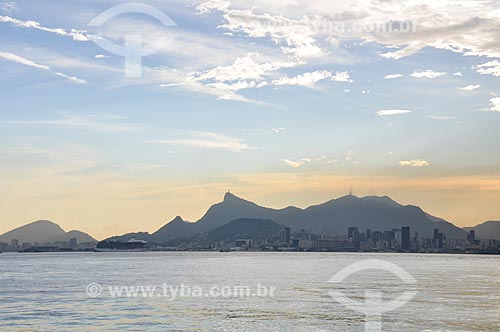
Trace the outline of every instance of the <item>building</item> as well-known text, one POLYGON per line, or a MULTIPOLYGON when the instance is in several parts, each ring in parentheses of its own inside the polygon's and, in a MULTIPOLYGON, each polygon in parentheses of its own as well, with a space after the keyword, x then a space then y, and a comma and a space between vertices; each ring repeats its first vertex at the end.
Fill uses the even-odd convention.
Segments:
POLYGON ((70 238, 70 242, 69 245, 71 249, 76 249, 77 247, 77 238, 70 238))
POLYGON ((473 245, 476 244, 475 233, 475 231, 474 230, 470 230, 468 236, 467 234, 467 239, 469 243, 469 244, 473 245))
POLYGON ((235 247, 238 248, 247 249, 251 249, 253 246, 253 241, 250 239, 237 239, 235 242, 235 247))
POLYGON ((401 230, 401 249, 405 251, 409 251, 411 250, 410 231, 410 227, 402 227, 401 230))
POLYGON ((351 240, 355 241, 359 241, 359 231, 357 227, 349 227, 348 230, 348 239, 351 240))
POLYGON ((280 242, 288 244, 290 244, 291 238, 291 231, 290 227, 285 227, 281 230, 280 235, 280 242))
POLYGON ((15 239, 13 239, 12 238, 10 247, 11 251, 18 251, 20 249, 19 246, 19 240, 15 239))

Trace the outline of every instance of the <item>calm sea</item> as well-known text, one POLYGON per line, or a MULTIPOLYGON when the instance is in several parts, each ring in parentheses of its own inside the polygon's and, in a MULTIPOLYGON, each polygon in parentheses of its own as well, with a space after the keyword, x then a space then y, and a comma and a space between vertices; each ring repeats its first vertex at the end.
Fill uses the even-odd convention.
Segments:
POLYGON ((382 331, 500 331, 500 257, 486 256, 394 254, 298 253, 86 253, 0 254, 0 331, 254 331, 364 331, 365 314, 352 310, 337 302, 329 294, 330 290, 340 292, 362 306, 367 291, 381 291, 382 301, 389 301, 407 291, 419 291, 412 300, 400 308, 382 315, 382 331), (408 272, 417 282, 412 284, 395 276, 391 272, 379 270, 358 271, 339 283, 327 282, 335 275, 350 265, 364 260, 378 260, 395 264, 408 272))

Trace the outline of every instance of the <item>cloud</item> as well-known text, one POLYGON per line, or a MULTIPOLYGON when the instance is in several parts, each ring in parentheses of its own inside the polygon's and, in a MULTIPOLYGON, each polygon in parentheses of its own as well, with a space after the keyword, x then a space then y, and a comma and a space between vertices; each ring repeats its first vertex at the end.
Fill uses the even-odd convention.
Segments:
POLYGON ((344 71, 345 72, 336 72, 336 74, 331 77, 332 82, 333 81, 340 82, 347 82, 351 83, 354 82, 350 79, 350 75, 348 72, 344 71))
POLYGON ((437 72, 430 70, 427 70, 423 71, 416 71, 410 75, 411 77, 418 78, 425 78, 432 79, 444 76, 448 73, 444 72, 437 72))
POLYGON ((413 112, 409 110, 394 109, 390 109, 388 110, 381 110, 376 113, 379 116, 390 116, 408 114, 413 112))
POLYGON ((298 168, 302 166, 307 163, 310 163, 311 161, 312 160, 308 158, 304 158, 298 161, 295 161, 287 159, 281 159, 282 162, 293 168, 298 168))
POLYGON ((463 74, 461 72, 457 72, 452 74, 454 76, 463 77, 463 74))
POLYGON ((94 114, 82 115, 71 113, 61 112, 59 118, 53 119, 21 120, 5 121, 1 121, 0 125, 12 125, 35 126, 47 126, 60 127, 79 128, 99 131, 122 132, 141 131, 141 127, 135 124, 116 122, 122 119, 121 117, 110 114, 94 114))
POLYGON ((271 84, 281 86, 281 85, 304 86, 311 86, 315 83, 328 78, 332 78, 332 73, 327 71, 316 71, 314 72, 308 72, 291 78, 285 77, 273 81, 271 84))
POLYGON ((307 18, 296 20, 285 17, 281 15, 277 16, 267 13, 263 14, 257 13, 250 9, 233 9, 229 1, 209 1, 197 6, 198 13, 206 14, 214 11, 218 11, 222 12, 225 23, 218 27, 236 33, 244 34, 253 38, 259 38, 270 37, 275 44, 279 45, 285 54, 289 54, 299 59, 315 57, 324 55, 323 51, 317 44, 314 28, 310 25, 307 18))
POLYGON ((235 152, 239 152, 253 148, 246 143, 244 139, 236 138, 210 132, 193 132, 192 137, 183 139, 156 139, 147 141, 147 143, 156 144, 177 145, 203 149, 215 149, 226 150, 235 152))
POLYGON ((285 131, 286 129, 287 128, 280 127, 278 128, 264 129, 260 128, 256 128, 249 131, 250 134, 255 134, 253 135, 262 134, 278 134, 285 131))
POLYGON ((0 58, 21 64, 27 66, 49 71, 51 70, 49 66, 38 64, 32 61, 17 55, 11 53, 0 51, 0 58))
POLYGON ((108 56, 101 54, 97 54, 96 56, 95 54, 95 59, 99 59, 108 58, 108 56))
POLYGON ((33 21, 24 21, 20 20, 7 16, 0 16, 0 22, 9 23, 16 27, 19 27, 31 29, 35 29, 51 33, 54 33, 61 36, 66 36, 71 38, 76 41, 89 41, 90 37, 85 30, 77 30, 75 29, 67 30, 60 28, 50 28, 42 26, 39 22, 33 21))
POLYGON ((425 160, 418 159, 416 160, 400 161, 399 164, 400 166, 405 167, 425 167, 430 166, 430 164, 429 162, 425 160))
POLYGON ((386 79, 395 79, 404 77, 404 75, 402 74, 390 74, 392 75, 387 75, 383 78, 386 79))
POLYGON ((226 0, 211 0, 200 4, 197 7, 198 12, 201 14, 206 14, 216 10, 222 11, 225 10, 231 6, 231 2, 226 0))
POLYGON ((442 121, 453 120, 457 118, 456 116, 446 115, 429 115, 429 119, 430 118, 434 120, 442 121))
POLYGON ((500 61, 496 60, 494 61, 488 62, 477 66, 478 69, 477 72, 483 75, 492 75, 498 77, 500 77, 500 61))
POLYGON ((0 51, 0 58, 30 67, 52 72, 56 75, 62 77, 71 81, 78 84, 85 84, 85 81, 76 77, 70 76, 63 73, 54 71, 48 66, 39 64, 15 54, 0 51))
POLYGON ((482 86, 480 85, 467 85, 469 86, 461 87, 457 87, 458 90, 467 91, 472 91, 480 88, 482 86))
POLYGON ((1 11, 10 15, 18 9, 17 4, 13 1, 4 1, 0 2, 0 11, 1 11))
POLYGON ((500 97, 496 97, 491 99, 490 100, 490 101, 492 105, 491 111, 500 112, 500 97))
POLYGON ((226 66, 220 66, 201 72, 189 74, 187 77, 181 77, 182 83, 189 88, 193 88, 209 94, 217 95, 219 99, 244 101, 249 102, 253 102, 238 94, 237 91, 253 88, 261 88, 268 85, 266 80, 267 76, 281 69, 293 67, 297 64, 293 62, 281 62, 277 61, 271 62, 259 62, 255 61, 261 56, 257 53, 250 53, 244 57, 237 58, 232 65, 226 66))
POLYGON ((167 83, 165 84, 161 84, 160 87, 175 87, 187 85, 184 83, 167 83))
POLYGON ((418 0, 405 2, 356 0, 345 3, 317 1, 313 3, 307 0, 288 0, 276 1, 271 4, 263 0, 257 0, 250 3, 242 0, 222 1, 204 1, 198 8, 199 13, 207 14, 214 11, 221 12, 224 22, 220 27, 238 37, 243 35, 252 38, 268 38, 282 48, 283 52, 302 59, 332 54, 328 46, 339 45, 342 41, 358 39, 397 49, 380 55, 387 58, 398 59, 416 54, 428 47, 446 50, 468 56, 486 56, 492 58, 500 58, 499 43, 500 39, 498 5, 495 1, 484 0, 472 1, 467 0, 449 1, 418 0), (388 27, 397 27, 392 30, 388 27))
POLYGON ((284 62, 258 63, 255 59, 259 57, 259 53, 250 53, 245 57, 237 58, 233 64, 228 66, 219 66, 204 72, 203 72, 196 76, 196 80, 203 81, 207 81, 212 80, 218 82, 249 80, 256 80, 258 81, 263 80, 265 75, 283 68, 289 68, 295 66, 295 63, 291 62, 284 62))

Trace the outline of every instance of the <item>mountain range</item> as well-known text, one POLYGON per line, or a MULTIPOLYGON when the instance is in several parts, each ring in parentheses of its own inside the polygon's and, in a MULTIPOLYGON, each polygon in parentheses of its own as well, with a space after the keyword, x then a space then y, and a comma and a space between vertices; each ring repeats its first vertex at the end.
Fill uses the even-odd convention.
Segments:
MULTIPOLYGON (((155 243, 166 243, 176 239, 185 238, 192 236, 198 233, 209 233, 217 229, 223 233, 226 230, 219 228, 235 220, 240 220, 240 225, 248 226, 253 225, 261 230, 263 223, 242 222, 241 219, 257 219, 274 222, 281 227, 288 226, 295 231, 305 230, 310 234, 346 235, 348 227, 358 227, 361 233, 367 229, 383 231, 409 226, 412 233, 418 232, 419 236, 431 237, 436 227, 449 238, 460 239, 465 239, 468 231, 474 229, 478 238, 500 240, 500 221, 489 221, 474 227, 462 229, 443 219, 433 216, 414 205, 402 205, 386 196, 380 197, 376 196, 358 197, 351 195, 346 196, 303 209, 291 206, 281 209, 267 208, 238 197, 230 193, 226 193, 222 201, 211 206, 202 218, 195 222, 189 222, 184 220, 179 216, 169 222, 152 234, 146 232, 130 233, 124 235, 111 237, 110 240, 127 241, 133 237, 155 243)), ((41 220, 15 229, 0 236, 0 242, 8 243, 13 239, 18 239, 20 244, 24 242, 41 243, 67 242, 71 238, 77 238, 78 243, 93 242, 98 242, 88 234, 78 231, 65 232, 60 226, 50 221, 41 220)))
POLYGON ((465 239, 467 232, 447 221, 431 215, 416 206, 400 204, 386 196, 382 197, 370 196, 361 198, 351 195, 346 196, 303 209, 291 206, 283 209, 275 209, 264 207, 238 197, 230 193, 226 193, 222 202, 212 205, 202 218, 195 222, 186 222, 179 216, 152 234, 146 233, 131 233, 111 238, 120 241, 129 239, 133 237, 156 243, 165 243, 171 240, 191 236, 198 233, 207 233, 236 219, 247 218, 261 219, 274 221, 281 226, 288 226, 297 231, 304 229, 309 233, 318 234, 328 234, 345 235, 349 227, 358 227, 361 232, 367 229, 384 231, 405 226, 410 226, 412 232, 418 232, 420 236, 432 237, 436 227, 449 238, 465 239))
POLYGON ((42 244, 60 242, 68 242, 72 238, 76 238, 78 243, 97 242, 96 240, 89 235, 83 232, 75 230, 66 232, 58 225, 50 221, 44 220, 39 220, 12 230, 4 234, 0 235, 0 242, 10 243, 11 240, 15 239, 19 240, 19 244, 25 243, 37 243, 42 244))

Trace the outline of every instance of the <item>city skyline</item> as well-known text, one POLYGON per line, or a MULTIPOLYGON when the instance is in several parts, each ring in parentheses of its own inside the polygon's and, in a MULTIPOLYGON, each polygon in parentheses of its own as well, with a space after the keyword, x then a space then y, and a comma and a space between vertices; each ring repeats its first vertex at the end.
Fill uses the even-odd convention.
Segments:
POLYGON ((269 3, 260 0, 249 4, 241 0, 183 1, 143 1, 168 16, 176 25, 165 27, 154 18, 132 13, 115 17, 99 28, 88 24, 100 14, 122 2, 76 0, 67 5, 58 1, 18 1, 0 1, 0 99, 0 157, 2 217, 0 233, 39 219, 53 220, 69 229, 80 229, 100 237, 145 229, 154 231, 177 215, 194 222, 229 188, 240 197, 277 208, 293 205, 301 208, 345 195, 352 186, 356 195, 387 195, 404 204, 414 204, 461 227, 474 226, 488 220, 499 220, 500 156, 498 148, 500 116, 500 54, 498 50, 500 10, 496 1, 439 1, 421 0, 397 4, 387 1, 353 1, 348 4, 288 0, 269 3), (172 37, 162 50, 142 58, 142 77, 132 78, 125 76, 123 57, 104 50, 94 42, 99 34, 120 45, 126 34, 144 33, 143 41, 150 44, 165 36, 172 37))

